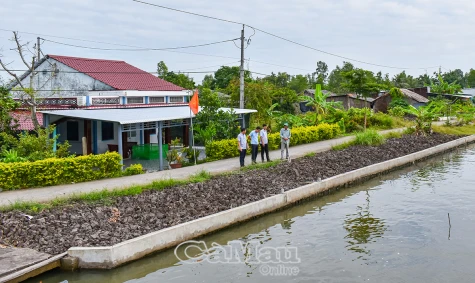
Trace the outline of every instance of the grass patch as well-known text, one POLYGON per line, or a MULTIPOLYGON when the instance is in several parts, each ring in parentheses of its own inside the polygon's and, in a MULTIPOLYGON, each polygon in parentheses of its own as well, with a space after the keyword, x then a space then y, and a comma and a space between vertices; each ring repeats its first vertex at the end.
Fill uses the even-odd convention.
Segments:
POLYGON ((433 131, 439 133, 445 134, 462 136, 467 135, 474 135, 475 133, 475 125, 467 125, 463 126, 433 126, 433 131))
POLYGON ((212 177, 210 173, 203 170, 195 174, 184 180, 166 179, 155 181, 150 184, 141 186, 137 185, 122 189, 106 190, 107 189, 87 193, 75 194, 66 198, 58 198, 46 203, 19 201, 7 206, 0 207, 0 212, 16 210, 34 214, 38 213, 46 209, 50 209, 55 207, 68 205, 75 202, 96 203, 100 203, 106 205, 110 205, 114 204, 116 198, 121 197, 138 195, 147 190, 163 190, 163 189, 186 184, 203 182, 208 180, 212 177))
POLYGON ((386 139, 397 138, 395 139, 400 138, 404 135, 403 134, 402 132, 391 132, 386 134, 385 134, 382 136, 386 139))
POLYGON ((272 161, 263 163, 259 163, 244 167, 240 169, 240 172, 245 171, 255 170, 258 169, 264 169, 276 166, 277 165, 282 162, 279 160, 276 160, 272 161))
MULTIPOLYGON (((384 143, 386 139, 386 137, 382 135, 375 130, 368 130, 366 131, 357 133, 354 140, 346 142, 345 143, 333 146, 332 149, 337 151, 339 150, 343 150, 351 146, 355 145, 372 146, 376 146, 380 145, 384 143)), ((391 133, 387 135, 393 135, 393 137, 400 137, 403 135, 401 134, 393 134, 391 133)))
POLYGON ((308 153, 303 156, 305 157, 314 157, 315 155, 315 153, 311 152, 312 153, 308 153))
POLYGON ((357 134, 355 139, 353 142, 354 145, 375 146, 382 145, 385 141, 385 139, 381 134, 374 130, 366 130, 368 131, 362 132, 357 134))
POLYGON ((339 151, 339 150, 343 150, 353 145, 354 145, 354 141, 348 141, 350 142, 341 143, 343 144, 336 145, 332 147, 332 150, 339 151))

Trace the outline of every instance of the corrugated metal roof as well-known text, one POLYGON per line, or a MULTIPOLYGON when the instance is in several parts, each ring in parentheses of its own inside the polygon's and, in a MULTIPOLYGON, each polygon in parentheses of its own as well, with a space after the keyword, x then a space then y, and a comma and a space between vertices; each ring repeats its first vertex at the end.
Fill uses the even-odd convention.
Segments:
POLYGON ((406 96, 418 102, 423 103, 428 103, 429 101, 428 99, 414 92, 407 89, 400 88, 401 92, 406 96))
MULTIPOLYGON (((94 109, 68 110, 46 111, 41 111, 41 113, 65 117, 93 120, 116 122, 123 124, 129 124, 162 121, 166 121, 190 118, 190 110, 189 106, 180 106, 178 107, 166 107, 144 108, 118 109, 94 109)), ((257 112, 257 110, 249 109, 232 109, 237 114, 244 114, 257 112)), ((231 111, 231 108, 220 108, 224 111, 231 111)))
MULTIPOLYGON (((429 101, 430 100, 410 90, 401 88, 402 89, 400 89, 404 96, 408 97, 420 103, 428 103, 429 101)), ((381 98, 389 95, 389 92, 386 93, 374 99, 374 101, 378 100, 381 98)))

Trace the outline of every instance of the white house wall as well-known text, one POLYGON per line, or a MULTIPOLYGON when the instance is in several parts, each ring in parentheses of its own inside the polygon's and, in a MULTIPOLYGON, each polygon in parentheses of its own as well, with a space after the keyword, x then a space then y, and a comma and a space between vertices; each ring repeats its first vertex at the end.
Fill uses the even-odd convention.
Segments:
MULTIPOLYGON (((33 80, 33 88, 38 90, 38 96, 46 98, 49 97, 59 97, 86 96, 90 90, 100 91, 109 90, 114 90, 114 88, 83 73, 81 73, 70 67, 62 63, 51 58, 48 58, 39 66, 35 69, 38 71, 33 80), (56 68, 60 72, 53 73, 56 68)), ((30 80, 30 76, 29 76, 22 80, 22 84, 26 87, 29 86, 30 80)))

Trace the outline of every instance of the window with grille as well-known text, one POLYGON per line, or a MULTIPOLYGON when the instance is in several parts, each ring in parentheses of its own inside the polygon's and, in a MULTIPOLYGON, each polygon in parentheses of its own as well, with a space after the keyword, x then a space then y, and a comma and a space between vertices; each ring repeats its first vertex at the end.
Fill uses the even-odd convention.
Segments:
POLYGON ((170 98, 169 102, 172 103, 182 103, 184 102, 184 98, 183 96, 179 96, 177 97, 170 97, 170 98))
POLYGON ((149 103, 164 103, 165 101, 165 97, 149 97, 149 103))
POLYGON ((143 104, 144 102, 144 97, 127 97, 127 104, 143 104))

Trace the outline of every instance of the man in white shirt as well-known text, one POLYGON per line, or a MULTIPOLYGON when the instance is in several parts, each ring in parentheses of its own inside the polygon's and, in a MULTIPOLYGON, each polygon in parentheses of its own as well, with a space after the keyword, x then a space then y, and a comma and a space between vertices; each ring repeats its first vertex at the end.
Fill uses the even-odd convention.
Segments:
POLYGON ((240 133, 237 138, 238 144, 238 149, 240 152, 240 166, 243 167, 244 167, 245 163, 246 152, 248 147, 247 142, 246 129, 244 128, 242 128, 240 133))
POLYGON ((266 155, 267 162, 270 162, 269 152, 268 145, 268 137, 267 126, 268 125, 264 124, 262 130, 260 131, 260 135, 261 153, 261 158, 263 163, 264 161, 264 152, 266 155))

